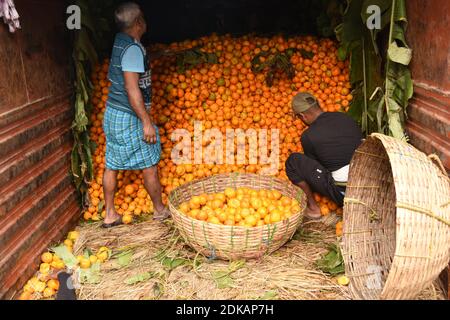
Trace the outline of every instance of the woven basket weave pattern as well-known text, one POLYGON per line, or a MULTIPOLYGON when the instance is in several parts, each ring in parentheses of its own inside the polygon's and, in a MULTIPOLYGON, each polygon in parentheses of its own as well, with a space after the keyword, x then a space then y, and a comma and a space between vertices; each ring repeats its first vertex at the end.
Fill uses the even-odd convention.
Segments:
POLYGON ((448 263, 450 250, 450 208, 448 204, 450 200, 449 179, 434 162, 428 157, 411 146, 398 140, 375 133, 357 150, 351 164, 345 203, 343 249, 346 271, 351 279, 350 290, 356 299, 413 299, 436 279, 448 263))
POLYGON ((291 239, 302 221, 304 208, 306 207, 306 196, 300 189, 286 181, 267 176, 262 176, 251 174, 224 174, 198 180, 184 185, 171 192, 169 199, 169 206, 174 222, 180 233, 188 244, 197 251, 211 258, 219 258, 227 260, 246 259, 254 259, 273 252, 278 249, 291 239), (182 214, 178 209, 182 203, 188 201, 194 196, 206 193, 221 193, 228 187, 235 188, 245 187, 258 190, 263 189, 278 190, 281 194, 298 200, 302 210, 286 220, 275 224, 252 228, 217 225, 193 219, 182 214))

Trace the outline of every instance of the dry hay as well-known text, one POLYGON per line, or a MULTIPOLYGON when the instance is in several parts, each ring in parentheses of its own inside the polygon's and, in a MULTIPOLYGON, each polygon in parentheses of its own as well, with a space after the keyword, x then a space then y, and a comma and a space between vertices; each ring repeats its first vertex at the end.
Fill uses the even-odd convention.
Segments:
MULTIPOLYGON (((149 299, 223 300, 240 299, 246 300, 261 299, 305 300, 337 300, 350 299, 347 288, 337 285, 336 278, 325 274, 316 268, 315 263, 326 251, 329 244, 336 242, 334 226, 337 220, 336 216, 329 216, 326 220, 319 222, 309 222, 304 224, 293 240, 276 252, 257 261, 240 261, 230 262, 218 260, 211 260, 198 254, 185 244, 170 222, 165 224, 148 220, 131 226, 123 226, 108 230, 100 229, 98 223, 79 226, 80 237, 76 243, 74 253, 81 254, 86 247, 93 251, 105 245, 114 251, 112 259, 101 266, 100 282, 96 284, 81 284, 77 292, 79 299, 89 299, 142 300, 149 299), (132 258, 128 265, 120 266, 114 254, 125 250, 132 250, 132 258), (147 278, 132 284, 124 283, 131 278, 147 273, 147 278), (174 268, 168 265, 172 262, 181 262, 180 266, 174 268)), ((443 292, 434 285, 422 294, 418 299, 443 299, 443 292)))

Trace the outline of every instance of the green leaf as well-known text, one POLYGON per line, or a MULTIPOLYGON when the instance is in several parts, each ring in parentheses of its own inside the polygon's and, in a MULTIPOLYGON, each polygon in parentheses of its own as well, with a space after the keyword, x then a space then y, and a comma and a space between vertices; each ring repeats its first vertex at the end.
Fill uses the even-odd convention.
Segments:
POLYGON ((333 275, 341 274, 345 271, 343 258, 339 247, 336 243, 329 246, 329 251, 320 259, 316 263, 317 267, 324 272, 333 275))
POLYGON ((351 43, 354 41, 359 41, 364 35, 366 29, 361 17, 362 5, 362 1, 348 1, 348 4, 343 16, 343 23, 336 28, 336 35, 338 39, 341 43, 351 43))
POLYGON ((128 278, 124 280, 124 283, 130 285, 135 285, 135 284, 147 281, 155 277, 155 273, 153 272, 144 272, 146 273, 139 274, 128 278))
POLYGON ((55 247, 51 248, 51 252, 52 251, 63 261, 66 266, 72 269, 73 269, 77 266, 78 262, 75 256, 70 252, 66 246, 62 244, 62 245, 55 247))
POLYGON ((305 50, 306 49, 300 49, 300 52, 303 58, 306 59, 313 59, 315 55, 313 52, 305 50))
POLYGON ((74 146, 72 150, 71 157, 71 171, 73 179, 77 189, 79 188, 83 180, 81 173, 80 164, 81 159, 80 158, 79 154, 78 154, 76 146, 74 146))
POLYGON ((161 262, 161 264, 170 270, 172 270, 180 266, 186 265, 189 264, 189 261, 185 259, 181 258, 176 258, 164 257, 161 262))
POLYGON ((85 248, 83 252, 83 254, 84 258, 89 259, 92 254, 92 252, 89 248, 85 248))
POLYGON ((403 47, 399 47, 395 41, 389 46, 388 52, 389 58, 394 62, 407 66, 410 64, 412 57, 412 50, 408 48, 403 47))
POLYGON ((233 287, 234 282, 230 275, 230 271, 215 271, 211 273, 214 280, 218 289, 224 289, 233 287))
POLYGON ((94 47, 91 42, 89 38, 89 36, 85 29, 81 29, 83 30, 78 33, 78 37, 75 43, 75 50, 77 50, 77 52, 85 54, 91 64, 92 65, 93 65, 97 64, 98 60, 98 56, 94 47))
POLYGON ((129 265, 131 263, 134 251, 132 250, 128 250, 116 255, 117 262, 121 267, 125 267, 129 265))
POLYGON ((100 262, 94 262, 96 263, 92 264, 90 268, 86 269, 79 269, 80 282, 83 283, 92 284, 96 284, 100 283, 101 279, 101 278, 100 274, 101 268, 100 262))
POLYGON ((263 296, 257 298, 256 300, 276 300, 278 297, 278 292, 274 290, 269 291, 265 292, 263 296))
POLYGON ((338 53, 338 58, 342 61, 346 60, 348 56, 349 53, 348 48, 348 44, 344 44, 346 45, 341 45, 338 49, 337 55, 338 53))

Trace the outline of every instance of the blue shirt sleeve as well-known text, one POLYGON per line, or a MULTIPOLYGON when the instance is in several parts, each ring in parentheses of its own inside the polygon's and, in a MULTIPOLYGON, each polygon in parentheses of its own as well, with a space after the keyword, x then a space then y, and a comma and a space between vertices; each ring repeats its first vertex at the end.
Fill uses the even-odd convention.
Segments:
POLYGON ((144 58, 142 51, 138 46, 132 45, 124 52, 122 59, 122 71, 141 73, 145 73, 144 58))

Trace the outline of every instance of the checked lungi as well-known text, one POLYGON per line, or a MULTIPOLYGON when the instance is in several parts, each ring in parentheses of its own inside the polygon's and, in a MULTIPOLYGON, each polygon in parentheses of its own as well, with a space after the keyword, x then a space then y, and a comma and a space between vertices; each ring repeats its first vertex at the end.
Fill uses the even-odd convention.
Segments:
POLYGON ((149 144, 144 141, 143 132, 143 128, 141 120, 134 114, 122 111, 111 107, 107 107, 104 117, 103 123, 103 127, 106 138, 106 168, 112 170, 140 170, 152 167, 159 163, 161 156, 161 146, 158 128, 155 126, 157 138, 156 144, 149 144))

